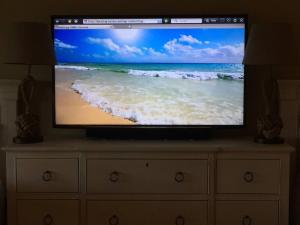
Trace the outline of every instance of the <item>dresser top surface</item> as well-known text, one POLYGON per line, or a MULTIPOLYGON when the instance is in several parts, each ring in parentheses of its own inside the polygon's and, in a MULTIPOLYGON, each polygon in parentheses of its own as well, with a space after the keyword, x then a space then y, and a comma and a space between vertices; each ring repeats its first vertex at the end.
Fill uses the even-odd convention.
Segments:
POLYGON ((196 140, 141 140, 96 140, 84 138, 46 138, 44 142, 33 144, 12 144, 1 147, 2 151, 10 152, 17 151, 23 152, 21 151, 41 152, 45 151, 68 152, 110 152, 116 151, 117 152, 142 152, 155 151, 159 152, 163 151, 170 152, 182 151, 201 152, 220 152, 224 151, 253 152, 293 152, 295 149, 291 146, 287 144, 258 144, 253 142, 251 138, 235 139, 226 139, 196 140))

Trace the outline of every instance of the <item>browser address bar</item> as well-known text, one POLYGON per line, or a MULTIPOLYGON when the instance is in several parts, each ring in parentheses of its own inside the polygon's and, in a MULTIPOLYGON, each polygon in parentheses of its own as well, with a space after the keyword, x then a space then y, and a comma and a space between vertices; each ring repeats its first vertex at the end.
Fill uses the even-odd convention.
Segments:
POLYGON ((162 23, 162 19, 158 19, 160 18, 156 19, 83 19, 83 24, 157 24, 162 23))

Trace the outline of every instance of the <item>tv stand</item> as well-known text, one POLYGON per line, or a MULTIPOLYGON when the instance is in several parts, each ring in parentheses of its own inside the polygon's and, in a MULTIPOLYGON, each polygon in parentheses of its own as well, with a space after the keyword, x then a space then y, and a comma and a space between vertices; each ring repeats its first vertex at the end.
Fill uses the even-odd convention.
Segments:
POLYGON ((96 139, 120 140, 207 140, 212 138, 212 128, 137 128, 133 127, 133 128, 90 128, 86 129, 86 137, 96 139))
POLYGON ((6 153, 8 225, 34 224, 79 225, 116 225, 120 224, 125 225, 238 225, 242 224, 273 225, 289 225, 290 159, 295 149, 285 144, 279 145, 264 145, 253 143, 252 139, 240 140, 186 141, 128 141, 93 140, 85 138, 45 140, 45 142, 36 144, 20 145, 15 144, 2 148, 6 153))

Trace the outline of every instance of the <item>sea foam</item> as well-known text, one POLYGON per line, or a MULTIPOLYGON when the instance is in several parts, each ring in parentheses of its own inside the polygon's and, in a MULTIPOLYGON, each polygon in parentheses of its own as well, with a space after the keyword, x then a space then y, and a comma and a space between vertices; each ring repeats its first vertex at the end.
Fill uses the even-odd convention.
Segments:
POLYGON ((210 72, 190 71, 162 71, 154 70, 150 71, 146 70, 130 70, 129 69, 128 74, 136 76, 142 76, 159 77, 163 77, 179 79, 203 80, 222 79, 230 79, 234 80, 239 79, 243 79, 243 74, 239 73, 230 73, 210 72))
POLYGON ((129 107, 128 104, 121 104, 116 102, 112 102, 108 99, 104 97, 99 95, 99 88, 101 89, 101 87, 96 87, 93 85, 86 84, 82 84, 80 80, 76 80, 72 85, 72 89, 79 93, 83 99, 93 106, 99 108, 105 112, 131 121, 136 122, 140 124, 176 124, 180 123, 180 117, 166 118, 162 118, 161 115, 163 113, 160 108, 152 108, 151 110, 144 104, 134 104, 129 107))
POLYGON ((55 65, 55 69, 66 69, 81 70, 85 70, 83 71, 88 70, 95 70, 95 68, 92 68, 83 66, 67 65, 55 65))
MULTIPOLYGON (((232 80, 239 80, 244 78, 244 74, 242 73, 217 72, 194 71, 169 70, 147 70, 125 69, 105 68, 88 66, 68 65, 56 65, 55 68, 58 69, 67 69, 83 71, 89 70, 108 71, 116 73, 126 73, 130 75, 137 76, 143 76, 159 78, 159 77, 168 78, 179 79, 200 80, 204 80, 202 81, 215 79, 232 80)), ((101 75, 100 72, 99 75, 101 75)))
MULTIPOLYGON (((91 105, 99 108, 105 112, 134 122, 138 124, 150 125, 157 124, 163 125, 182 124, 238 124, 242 123, 242 113, 241 108, 234 107, 232 104, 224 102, 220 107, 217 105, 211 105, 211 99, 203 99, 203 101, 184 99, 184 96, 179 96, 183 104, 187 104, 184 108, 180 102, 174 102, 174 98, 151 100, 143 97, 144 101, 140 101, 131 102, 140 95, 138 92, 134 93, 127 93, 128 95, 124 95, 124 92, 119 93, 120 89, 115 86, 110 86, 108 87, 102 84, 86 80, 76 80, 72 85, 72 89, 81 95, 82 98, 91 105), (186 106, 194 108, 189 112, 185 112, 186 106), (112 97, 114 95, 120 97, 116 99, 112 97), (105 94, 109 92, 109 96, 105 94)), ((131 92, 135 92, 136 90, 131 89, 131 92)))

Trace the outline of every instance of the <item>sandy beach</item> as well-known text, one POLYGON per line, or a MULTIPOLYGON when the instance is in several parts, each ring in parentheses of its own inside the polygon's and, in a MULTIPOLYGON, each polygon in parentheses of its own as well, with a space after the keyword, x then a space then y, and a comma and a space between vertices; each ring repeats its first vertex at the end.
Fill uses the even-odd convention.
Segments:
MULTIPOLYGON (((206 71, 201 71, 201 65, 183 65, 183 70, 177 69, 182 65, 164 64, 155 65, 141 64, 116 65, 112 64, 105 65, 95 64, 57 65, 55 86, 56 90, 56 118, 57 124, 92 125, 129 125, 133 124, 140 125, 205 125, 242 124, 243 118, 243 76, 241 68, 236 69, 236 65, 214 65, 217 69, 229 72, 206 71), (155 70, 146 70, 151 66, 155 70)), ((209 69, 212 65, 204 65, 203 70, 209 69)))
POLYGON ((72 82, 78 78, 76 75, 66 70, 61 70, 57 73, 55 86, 56 90, 56 124, 71 125, 92 125, 96 124, 107 125, 131 125, 135 124, 132 121, 111 115, 111 114, 104 112, 99 108, 92 106, 81 98, 80 94, 71 89, 72 82))

